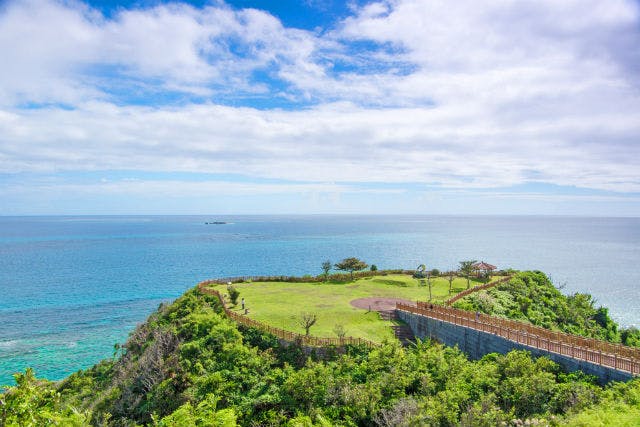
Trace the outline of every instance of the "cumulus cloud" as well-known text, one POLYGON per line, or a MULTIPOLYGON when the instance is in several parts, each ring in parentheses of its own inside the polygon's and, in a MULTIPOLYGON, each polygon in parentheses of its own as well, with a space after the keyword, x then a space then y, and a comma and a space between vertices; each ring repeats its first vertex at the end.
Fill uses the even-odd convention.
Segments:
POLYGON ((118 11, 109 18, 82 3, 47 0, 8 1, 0 9, 0 48, 7 64, 0 69, 0 170, 4 172, 90 170, 201 171, 310 182, 396 182, 452 188, 484 188, 507 187, 531 181, 625 192, 640 192, 640 13, 637 1, 611 0, 450 2, 426 0, 392 0, 367 3, 328 28, 311 31, 289 28, 264 10, 234 9, 220 2, 200 8, 178 3, 118 11), (244 101, 250 96, 287 100, 288 109, 258 109, 244 101), (166 92, 182 94, 179 102, 171 103, 151 95, 166 92), (149 98, 144 102, 130 103, 131 92, 149 98))
POLYGON ((228 91, 238 96, 246 92, 265 91, 261 83, 252 81, 252 73, 259 71, 278 73, 280 69, 289 70, 293 67, 308 74, 318 73, 317 66, 310 58, 316 48, 321 48, 325 43, 310 32, 284 28, 278 20, 266 12, 253 9, 234 10, 221 3, 198 9, 186 4, 172 3, 147 9, 121 9, 111 19, 81 3, 46 0, 14 0, 6 3, 0 12, 0 48, 4 52, 7 65, 0 72, 0 95, 4 103, 27 102, 75 103, 100 96, 104 99, 114 99, 113 88, 149 91, 152 85, 157 90, 172 90, 207 95, 228 91))

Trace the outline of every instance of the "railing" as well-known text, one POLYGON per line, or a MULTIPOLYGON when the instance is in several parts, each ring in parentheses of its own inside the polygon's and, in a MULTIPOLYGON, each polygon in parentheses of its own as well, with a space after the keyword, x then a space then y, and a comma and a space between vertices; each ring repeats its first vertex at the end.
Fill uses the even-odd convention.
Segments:
POLYGON ((334 338, 328 338, 309 336, 296 333, 268 325, 264 323, 235 312, 227 308, 222 295, 216 290, 207 286, 213 283, 211 280, 199 283, 198 287, 201 292, 207 294, 217 297, 227 316, 228 317, 238 323, 248 327, 252 327, 271 334, 286 341, 299 343, 302 345, 316 347, 325 347, 332 346, 343 347, 347 345, 365 345, 370 348, 378 346, 376 343, 365 339, 352 337, 334 338))
POLYGON ((635 375, 640 374, 640 349, 588 338, 586 338, 546 329, 517 321, 490 316, 422 302, 418 302, 416 306, 400 303, 396 304, 396 309, 448 322, 454 324, 500 336, 509 340, 542 350, 563 355, 628 372, 635 375))
POLYGON ((505 277, 498 280, 494 281, 478 286, 473 287, 463 291, 459 293, 445 301, 445 304, 451 305, 458 300, 472 293, 476 292, 493 287, 500 284, 507 282, 514 276, 511 275, 506 277, 505 277))

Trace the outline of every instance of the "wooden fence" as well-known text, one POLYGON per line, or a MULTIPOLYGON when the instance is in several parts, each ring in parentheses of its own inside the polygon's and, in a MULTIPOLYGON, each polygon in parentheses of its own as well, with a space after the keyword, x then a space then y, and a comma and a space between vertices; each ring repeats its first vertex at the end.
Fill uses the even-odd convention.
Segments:
POLYGON ((478 286, 472 287, 459 293, 445 301, 445 304, 451 305, 458 300, 472 293, 476 292, 493 287, 498 285, 509 281, 513 276, 511 275, 485 284, 478 286))
POLYGON ((302 345, 316 347, 325 347, 332 346, 343 347, 347 345, 365 345, 370 348, 378 346, 376 343, 365 339, 352 337, 334 338, 328 338, 309 336, 304 335, 271 326, 259 321, 249 318, 248 316, 237 313, 227 308, 222 295, 216 290, 208 287, 213 281, 205 281, 198 285, 199 290, 203 293, 216 296, 220 302, 227 316, 228 317, 238 323, 248 327, 252 327, 271 334, 286 341, 299 343, 302 345))
POLYGON ((400 303, 396 304, 396 309, 417 314, 473 329, 494 334, 515 342, 539 349, 559 354, 628 372, 636 375, 640 374, 640 349, 603 341, 567 334, 562 332, 554 331, 509 319, 504 319, 486 315, 432 304, 424 302, 418 302, 416 306, 400 303))

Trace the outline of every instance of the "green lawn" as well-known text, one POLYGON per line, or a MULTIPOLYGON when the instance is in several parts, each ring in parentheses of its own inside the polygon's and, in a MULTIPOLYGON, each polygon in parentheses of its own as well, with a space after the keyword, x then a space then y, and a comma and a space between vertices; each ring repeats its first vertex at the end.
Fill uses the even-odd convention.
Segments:
MULTIPOLYGON (((381 320, 378 313, 355 308, 349 304, 352 299, 371 297, 387 297, 426 301, 429 295, 428 286, 420 287, 418 281, 410 276, 400 274, 358 279, 347 283, 305 283, 261 282, 239 283, 234 285, 240 292, 240 298, 245 298, 246 307, 250 310, 249 317, 276 327, 303 334, 305 330, 296 322, 302 312, 316 313, 318 321, 311 329, 311 335, 322 337, 335 337, 334 328, 339 323, 345 328, 347 336, 364 338, 376 342, 394 338, 390 322, 381 320)), ((431 279, 432 285, 433 301, 443 301, 448 297, 449 282, 445 277, 431 279)), ((466 278, 455 278, 453 282, 453 295, 467 288, 466 278)), ((217 286, 221 292, 226 293, 225 286, 217 286)), ((240 312, 240 304, 232 310, 240 312)), ((472 285, 481 283, 472 280, 472 285)))

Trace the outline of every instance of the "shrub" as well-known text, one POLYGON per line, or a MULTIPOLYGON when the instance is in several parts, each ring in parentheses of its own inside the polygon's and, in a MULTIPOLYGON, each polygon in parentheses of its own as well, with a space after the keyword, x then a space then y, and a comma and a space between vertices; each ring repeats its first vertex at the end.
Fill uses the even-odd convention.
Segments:
POLYGON ((233 286, 229 285, 227 289, 231 302, 233 305, 237 305, 238 298, 240 294, 239 290, 233 286))

